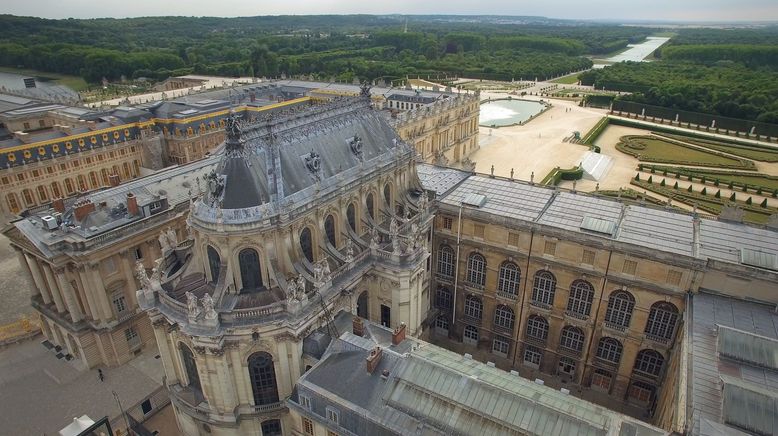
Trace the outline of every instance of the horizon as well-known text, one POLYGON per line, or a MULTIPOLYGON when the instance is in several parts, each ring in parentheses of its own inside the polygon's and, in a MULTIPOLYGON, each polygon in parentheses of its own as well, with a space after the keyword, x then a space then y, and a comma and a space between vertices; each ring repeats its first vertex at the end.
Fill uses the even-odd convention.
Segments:
POLYGON ((595 0, 585 5, 573 0, 556 0, 542 4, 525 5, 507 0, 488 0, 475 6, 470 1, 452 0, 445 6, 449 10, 442 10, 440 5, 417 4, 408 0, 400 0, 389 5, 379 4, 365 4, 356 0, 334 1, 304 1, 280 5, 267 5, 262 2, 247 2, 239 0, 223 0, 216 9, 210 1, 192 0, 183 4, 169 5, 150 0, 139 0, 131 4, 116 0, 109 0, 97 3, 86 0, 41 0, 34 2, 15 0, 7 0, 4 14, 49 19, 115 19, 152 17, 241 18, 283 16, 354 15, 384 16, 388 15, 413 16, 529 17, 556 20, 631 23, 703 24, 778 24, 778 3, 768 0, 745 0, 735 4, 727 0, 689 0, 677 3, 672 0, 635 1, 627 5, 618 0, 595 0))

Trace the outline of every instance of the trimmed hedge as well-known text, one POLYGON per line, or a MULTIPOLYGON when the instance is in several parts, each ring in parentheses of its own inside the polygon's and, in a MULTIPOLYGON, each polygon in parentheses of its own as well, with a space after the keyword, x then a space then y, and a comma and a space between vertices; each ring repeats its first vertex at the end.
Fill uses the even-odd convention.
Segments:
MULTIPOLYGON (((603 132, 610 122, 610 118, 606 116, 601 119, 592 129, 583 136, 582 140, 582 144, 591 146, 598 136, 603 132)), ((598 153, 600 152, 599 147, 594 146, 597 148, 594 151, 598 153)))
POLYGON ((569 181, 582 179, 583 175, 583 170, 580 166, 568 169, 561 169, 558 167, 552 170, 544 177, 540 183, 542 185, 548 185, 555 186, 559 184, 561 180, 569 181))

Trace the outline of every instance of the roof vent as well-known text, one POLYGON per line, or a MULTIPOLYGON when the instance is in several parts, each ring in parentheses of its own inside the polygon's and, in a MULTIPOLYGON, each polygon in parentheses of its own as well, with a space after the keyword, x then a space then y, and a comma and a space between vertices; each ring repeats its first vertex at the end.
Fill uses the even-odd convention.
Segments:
POLYGON ((561 388, 560 391, 562 394, 569 395, 570 393, 570 391, 569 390, 565 388, 561 388))
POLYGON ((516 370, 512 370, 511 369, 510 374, 515 376, 519 376, 519 374, 516 370))
POLYGON ((490 361, 489 361, 485 363, 487 364, 486 365, 493 368, 495 367, 495 363, 490 361))
POLYGON ((533 381, 537 384, 542 386, 543 384, 544 386, 544 381, 541 379, 537 378, 533 381))
POLYGON ((772 270, 778 270, 778 259, 774 253, 763 252, 746 248, 741 248, 741 264, 772 270))
POLYGON ((56 218, 50 215, 46 215, 41 218, 45 226, 48 230, 53 230, 57 229, 58 225, 56 218))
POLYGON ((478 208, 482 207, 487 201, 487 197, 482 194, 474 193, 469 193, 463 198, 462 203, 465 205, 478 208))
POLYGON ((466 359, 472 360, 472 355, 468 353, 465 353, 464 356, 465 360, 466 359))
POLYGON ((615 223, 612 221, 587 215, 583 217, 580 229, 607 235, 612 236, 615 228, 615 223))

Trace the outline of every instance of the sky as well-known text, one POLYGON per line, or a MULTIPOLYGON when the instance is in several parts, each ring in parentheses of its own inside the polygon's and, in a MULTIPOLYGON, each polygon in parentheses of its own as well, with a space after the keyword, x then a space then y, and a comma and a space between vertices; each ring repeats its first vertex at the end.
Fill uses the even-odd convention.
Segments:
POLYGON ((95 0, 0 0, 0 13, 49 18, 75 18, 161 16, 177 15, 192 16, 219 16, 223 17, 269 15, 364 14, 448 14, 471 15, 518 15, 570 19, 617 19, 633 21, 661 20, 666 21, 778 21, 778 0, 536 0, 446 0, 442 1, 394 0, 373 1, 359 0, 297 0, 284 2, 275 0, 95 0))

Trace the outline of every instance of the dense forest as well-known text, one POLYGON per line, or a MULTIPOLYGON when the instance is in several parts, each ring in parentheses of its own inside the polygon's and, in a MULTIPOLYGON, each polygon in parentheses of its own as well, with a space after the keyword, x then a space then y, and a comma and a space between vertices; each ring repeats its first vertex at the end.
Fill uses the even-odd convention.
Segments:
POLYGON ((346 81, 382 78, 390 80, 412 75, 444 74, 493 79, 545 79, 592 67, 587 54, 603 54, 623 49, 628 43, 640 41, 651 33, 650 29, 578 23, 555 20, 515 17, 512 22, 500 17, 480 17, 476 20, 442 16, 312 16, 223 18, 160 17, 126 19, 54 20, 0 15, 0 65, 83 76, 88 82, 143 77, 163 79, 171 75, 194 73, 202 74, 274 76, 303 74, 319 78, 346 81))
POLYGON ((579 76, 582 84, 593 85, 597 88, 622 91, 632 93, 619 98, 647 104, 771 123, 778 123, 778 26, 753 29, 682 29, 672 40, 655 53, 656 62, 628 62, 614 65, 604 69, 587 71, 579 76))

